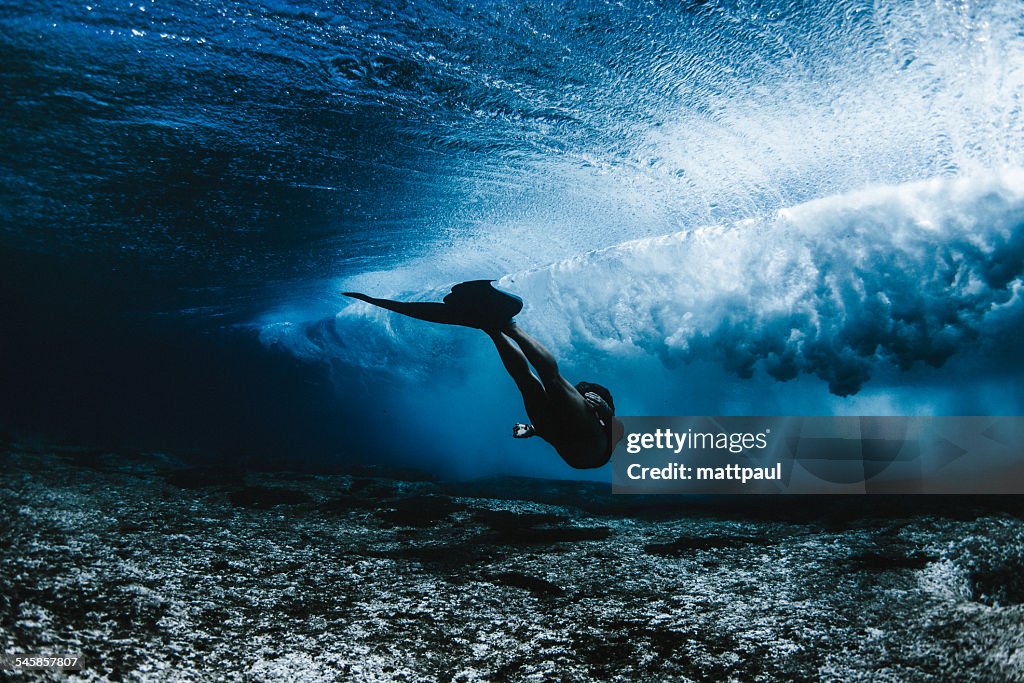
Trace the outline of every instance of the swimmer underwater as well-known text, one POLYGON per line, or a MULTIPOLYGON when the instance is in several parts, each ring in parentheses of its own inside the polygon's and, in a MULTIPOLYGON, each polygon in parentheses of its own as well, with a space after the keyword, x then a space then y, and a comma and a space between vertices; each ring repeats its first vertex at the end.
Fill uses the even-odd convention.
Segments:
POLYGON ((567 464, 578 469, 601 467, 608 462, 616 444, 623 437, 624 426, 614 415, 614 405, 610 390, 598 384, 583 382, 573 385, 560 374, 554 357, 544 346, 523 331, 512 321, 499 330, 483 329, 494 342, 506 370, 513 379, 522 395, 526 411, 532 424, 518 424, 513 427, 513 437, 526 438, 536 435, 551 444, 567 464), (537 371, 537 377, 530 371, 530 364, 537 371))
POLYGON ((515 438, 538 436, 553 446, 566 463, 577 469, 598 468, 608 462, 617 443, 624 437, 624 425, 614 414, 614 402, 610 391, 600 384, 584 382, 573 385, 561 375, 555 358, 541 343, 520 329, 512 318, 524 307, 519 297, 494 288, 488 279, 456 284, 442 302, 404 302, 377 298, 353 292, 343 294, 401 314, 427 321, 479 328, 491 338, 507 371, 520 391, 530 424, 515 424, 512 431, 515 438))

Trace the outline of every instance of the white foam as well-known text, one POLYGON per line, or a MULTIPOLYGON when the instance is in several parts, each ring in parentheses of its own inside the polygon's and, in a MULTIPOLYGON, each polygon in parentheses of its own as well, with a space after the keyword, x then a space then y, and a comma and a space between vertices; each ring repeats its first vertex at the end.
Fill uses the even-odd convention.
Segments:
MULTIPOLYGON (((569 363, 614 365, 626 359, 649 359, 671 366, 683 361, 711 361, 744 378, 761 368, 775 379, 790 379, 804 372, 824 379, 835 394, 855 393, 877 368, 909 368, 922 363, 938 366, 958 352, 990 342, 1007 326, 1021 322, 1021 278, 1024 271, 1024 169, 1010 168, 966 178, 945 178, 869 189, 817 200, 782 210, 770 219, 707 227, 624 243, 502 278, 498 284, 524 297, 527 304, 519 320, 569 363)), ((412 375, 428 371, 433 358, 464 354, 472 334, 403 318, 355 301, 329 319, 272 321, 261 330, 264 342, 281 345, 300 357, 325 359, 412 375)), ((446 288, 439 286, 422 298, 439 298, 446 288)))

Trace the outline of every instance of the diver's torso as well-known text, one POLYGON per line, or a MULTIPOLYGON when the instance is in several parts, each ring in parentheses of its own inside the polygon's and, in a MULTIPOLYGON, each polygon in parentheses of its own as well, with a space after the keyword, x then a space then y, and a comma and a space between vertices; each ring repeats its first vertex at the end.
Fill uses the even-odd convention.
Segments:
POLYGON ((571 467, 582 469, 601 467, 608 461, 608 451, 609 447, 608 436, 604 428, 596 417, 591 412, 591 418, 586 425, 577 425, 577 430, 567 430, 561 434, 552 442, 558 452, 571 467))

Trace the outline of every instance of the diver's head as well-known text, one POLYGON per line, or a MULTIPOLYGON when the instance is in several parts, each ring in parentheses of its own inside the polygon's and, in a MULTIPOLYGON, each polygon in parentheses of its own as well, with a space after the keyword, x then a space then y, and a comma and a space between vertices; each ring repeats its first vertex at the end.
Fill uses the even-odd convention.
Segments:
POLYGON ((584 395, 589 392, 596 393, 607 403, 613 414, 615 413, 614 403, 610 391, 602 385, 583 381, 574 386, 580 394, 584 395))

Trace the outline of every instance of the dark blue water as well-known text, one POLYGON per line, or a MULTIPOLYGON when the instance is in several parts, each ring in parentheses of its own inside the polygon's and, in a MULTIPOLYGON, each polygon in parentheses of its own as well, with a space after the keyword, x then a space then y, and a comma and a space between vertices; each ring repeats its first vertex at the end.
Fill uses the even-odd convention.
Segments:
POLYGON ((395 318, 339 297, 347 289, 430 299, 458 280, 493 277, 528 301, 519 323, 554 349, 568 377, 607 383, 622 414, 1019 414, 1024 405, 1020 352, 1024 258, 1024 3, 1005 0, 944 5, 895 2, 268 3, 94 2, 0 4, 0 382, 0 418, 13 435, 35 431, 116 446, 192 449, 203 457, 252 457, 299 462, 399 460, 466 476, 495 470, 566 477, 572 473, 541 443, 511 442, 506 433, 524 415, 514 387, 481 334, 395 318))

